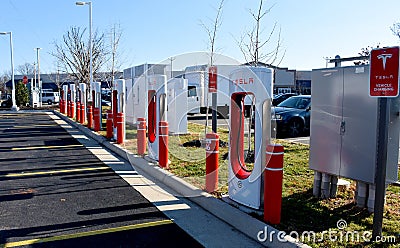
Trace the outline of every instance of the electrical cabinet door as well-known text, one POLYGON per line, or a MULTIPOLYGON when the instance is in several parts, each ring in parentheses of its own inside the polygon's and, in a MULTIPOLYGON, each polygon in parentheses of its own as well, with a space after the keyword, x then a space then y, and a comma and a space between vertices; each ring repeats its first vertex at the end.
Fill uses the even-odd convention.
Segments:
POLYGON ((343 73, 340 69, 332 68, 330 69, 320 69, 312 71, 312 88, 310 138, 310 168, 322 172, 337 175, 339 174, 340 165, 341 141, 340 128, 342 120, 343 82, 343 73))
POLYGON ((342 68, 344 75, 343 119, 344 130, 342 136, 341 166, 339 175, 347 178, 354 179, 373 184, 375 175, 375 166, 377 146, 377 124, 378 102, 377 98, 369 97, 369 66, 361 66, 359 67, 346 67, 342 68))

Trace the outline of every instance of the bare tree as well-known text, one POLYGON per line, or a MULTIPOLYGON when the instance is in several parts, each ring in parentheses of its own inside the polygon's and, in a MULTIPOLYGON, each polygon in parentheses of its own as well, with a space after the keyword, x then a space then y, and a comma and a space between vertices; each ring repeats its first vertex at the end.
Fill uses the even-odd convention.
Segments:
MULTIPOLYGON (((90 79, 90 54, 89 45, 87 39, 84 39, 84 34, 86 29, 81 30, 79 27, 72 27, 63 37, 63 42, 60 44, 54 41, 55 51, 51 53, 58 61, 62 72, 71 74, 78 82, 88 84, 90 79)), ((94 82, 103 65, 106 63, 106 59, 108 52, 104 44, 104 34, 100 34, 96 31, 93 36, 92 47, 92 58, 93 78, 94 82)))
POLYGON ((24 63, 26 64, 20 65, 18 66, 17 69, 18 72, 23 75, 33 75, 35 70, 35 69, 34 65, 33 65, 29 63, 24 63))
MULTIPOLYGON (((224 0, 221 0, 219 6, 216 10, 216 15, 211 27, 206 25, 202 22, 201 24, 206 31, 208 36, 210 56, 210 66, 214 65, 215 48, 216 38, 218 30, 222 23, 221 19, 224 0)), ((214 133, 217 133, 217 94, 213 92, 212 97, 212 129, 214 133)), ((205 135, 206 135, 208 127, 208 114, 209 110, 208 106, 209 96, 207 93, 206 121, 205 124, 205 135)))
POLYGON ((394 35, 400 39, 400 23, 394 23, 391 28, 390 28, 393 34, 394 35))
MULTIPOLYGON (((260 2, 257 12, 250 10, 249 11, 255 23, 251 31, 246 32, 240 39, 237 43, 247 63, 256 66, 261 62, 271 64, 275 64, 279 58, 279 53, 282 48, 281 39, 281 28, 278 32, 278 36, 276 39, 276 45, 271 50, 266 52, 261 52, 268 45, 273 42, 274 35, 277 27, 276 21, 273 26, 271 31, 265 40, 262 39, 261 23, 263 19, 271 10, 273 6, 266 10, 263 10, 263 6, 264 0, 260 0, 260 2)), ((283 54, 277 64, 279 64, 285 55, 283 54)))
POLYGON ((213 66, 215 57, 216 48, 215 46, 217 34, 219 28, 222 24, 221 15, 222 17, 222 11, 224 3, 224 0, 221 0, 219 6, 216 10, 216 16, 212 23, 211 27, 206 25, 202 22, 201 24, 206 31, 208 36, 210 56, 210 66, 213 66))
POLYGON ((110 72, 105 74, 106 78, 105 78, 108 84, 108 85, 110 89, 115 78, 116 73, 120 70, 122 64, 120 60, 120 54, 118 49, 119 47, 120 41, 122 34, 122 30, 119 24, 113 24, 115 25, 111 28, 110 37, 110 57, 108 61, 107 70, 108 72, 110 72))
POLYGON ((7 83, 10 79, 11 81, 11 71, 6 71, 2 73, 4 74, 0 76, 0 90, 2 91, 6 91, 6 81, 7 83))
MULTIPOLYGON (((370 56, 372 49, 374 49, 374 48, 373 46, 367 46, 369 47, 361 48, 361 51, 357 54, 361 57, 364 57, 362 60, 355 61, 354 64, 357 65, 368 65, 369 63, 369 58, 365 58, 370 56)), ((377 48, 381 47, 380 46, 379 42, 378 44, 375 48, 377 48)))

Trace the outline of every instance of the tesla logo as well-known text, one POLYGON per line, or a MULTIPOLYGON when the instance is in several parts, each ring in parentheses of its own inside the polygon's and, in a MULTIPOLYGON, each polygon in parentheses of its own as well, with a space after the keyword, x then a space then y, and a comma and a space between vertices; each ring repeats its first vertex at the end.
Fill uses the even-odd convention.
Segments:
POLYGON ((240 79, 236 79, 233 81, 235 85, 241 85, 245 84, 245 85, 249 84, 253 84, 254 83, 254 79, 252 78, 247 78, 249 79, 243 78, 238 78, 240 79))
POLYGON ((381 54, 377 56, 378 59, 382 59, 383 67, 384 71, 386 67, 386 61, 387 59, 392 57, 392 54, 381 54))

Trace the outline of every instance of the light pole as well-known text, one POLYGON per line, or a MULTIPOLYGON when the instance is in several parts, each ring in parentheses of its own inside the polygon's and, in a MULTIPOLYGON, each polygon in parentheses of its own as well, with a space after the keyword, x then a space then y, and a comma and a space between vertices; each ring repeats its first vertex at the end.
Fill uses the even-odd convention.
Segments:
POLYGON ((93 79, 93 73, 92 56, 92 3, 91 1, 85 2, 78 1, 77 3, 76 1, 76 5, 82 6, 85 5, 89 5, 89 44, 90 62, 90 69, 89 73, 90 73, 89 87, 91 87, 93 79))
POLYGON ((5 35, 9 34, 10 36, 10 44, 11 62, 12 80, 12 105, 11 110, 16 111, 20 110, 19 109, 16 105, 15 94, 15 88, 14 73, 14 69, 13 52, 12 34, 11 30, 10 32, 0 32, 0 35, 5 35))
POLYGON ((39 93, 39 107, 42 107, 42 84, 40 80, 40 63, 39 50, 42 48, 35 48, 37 51, 37 59, 38 73, 37 71, 38 77, 39 93))

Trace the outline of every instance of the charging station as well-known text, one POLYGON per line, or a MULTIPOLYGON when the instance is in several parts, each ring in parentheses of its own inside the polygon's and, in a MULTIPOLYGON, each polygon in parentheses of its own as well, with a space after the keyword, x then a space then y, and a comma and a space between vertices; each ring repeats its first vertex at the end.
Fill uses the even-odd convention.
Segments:
POLYGON ((271 140, 271 107, 273 80, 273 69, 262 67, 244 67, 234 71, 230 74, 229 89, 229 95, 231 100, 230 111, 229 163, 228 167, 229 175, 228 194, 230 199, 245 206, 256 209, 261 209, 263 201, 263 172, 265 168, 266 160, 266 148, 271 140), (254 123, 254 142, 252 142, 251 135, 251 123, 254 123), (252 170, 246 163, 252 163, 253 160, 249 154, 254 154, 254 165, 252 170), (245 104, 250 97, 251 106, 245 104), (247 131, 247 141, 245 135, 245 128, 247 131), (250 120, 245 124, 247 116, 250 120), (247 145, 247 150, 244 149, 247 145))
POLYGON ((81 124, 85 123, 87 118, 86 117, 87 98, 86 88, 86 84, 85 83, 81 83, 79 84, 80 92, 80 108, 81 106, 80 112, 81 110, 80 118, 80 122, 81 124))
POLYGON ((63 93, 62 97, 63 101, 63 111, 61 111, 65 114, 67 113, 68 105, 68 85, 63 85, 63 93))
POLYGON ((174 135, 183 134, 187 134, 187 109, 188 103, 187 90, 188 80, 181 78, 173 78, 167 81, 168 94, 167 98, 168 104, 168 120, 169 132, 174 135))
POLYGON ((69 85, 70 91, 70 108, 71 108, 70 112, 70 116, 71 118, 75 118, 75 113, 76 101, 75 103, 76 99, 76 91, 75 84, 71 84, 69 85))
MULTIPOLYGON (((114 81, 113 91, 112 98, 113 123, 114 131, 113 129, 114 139, 119 143, 123 143, 125 139, 125 119, 124 117, 126 100, 125 102, 125 80, 121 79, 119 79, 114 81)), ((101 99, 100 102, 101 104, 101 99)))
POLYGON ((167 105, 167 97, 166 93, 167 87, 167 81, 165 75, 153 75, 148 77, 147 83, 148 87, 147 96, 148 102, 147 109, 148 131, 148 154, 149 158, 158 161, 159 159, 159 125, 160 121, 167 121, 167 113, 166 109, 167 105))

